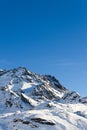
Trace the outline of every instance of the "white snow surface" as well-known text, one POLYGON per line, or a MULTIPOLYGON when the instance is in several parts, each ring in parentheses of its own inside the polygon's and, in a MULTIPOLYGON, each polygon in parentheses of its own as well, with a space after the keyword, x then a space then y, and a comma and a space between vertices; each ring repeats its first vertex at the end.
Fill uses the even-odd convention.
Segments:
MULTIPOLYGON (((45 86, 46 84, 48 86, 50 81, 44 81, 42 77, 44 77, 36 74, 26 70, 26 69, 21 67, 17 69, 9 70, 8 72, 4 73, 0 76, 0 130, 50 130, 87 130, 87 104, 85 99, 84 98, 84 103, 80 102, 81 98, 79 94, 74 92, 68 92, 58 91, 55 87, 51 89, 51 85, 49 89, 47 88, 50 92, 55 94, 59 97, 58 98, 54 97, 52 99, 44 97, 44 95, 40 96, 35 93, 37 95, 33 95, 33 92, 37 86, 37 91, 35 92, 39 91, 38 86, 42 84, 41 83, 45 82, 45 86)), ((44 89, 41 89, 41 92, 44 91, 44 89)))

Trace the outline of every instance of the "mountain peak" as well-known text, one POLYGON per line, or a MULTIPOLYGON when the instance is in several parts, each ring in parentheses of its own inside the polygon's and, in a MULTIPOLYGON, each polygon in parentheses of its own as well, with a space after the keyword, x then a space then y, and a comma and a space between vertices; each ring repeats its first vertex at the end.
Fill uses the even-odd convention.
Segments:
POLYGON ((50 128, 49 127, 55 130, 61 129, 62 130, 69 130, 71 126, 73 130, 82 130, 82 129, 86 130, 87 126, 87 112, 86 114, 87 108, 87 98, 82 98, 77 92, 73 91, 71 92, 63 86, 60 83, 54 76, 48 75, 41 75, 31 72, 24 67, 19 67, 13 69, 0 71, 0 123, 0 129, 3 130, 7 130, 11 129, 16 130, 14 129, 22 130, 27 129, 25 130, 31 129, 40 130, 42 129, 47 130, 50 128), (10 122, 9 124, 7 123, 10 122))

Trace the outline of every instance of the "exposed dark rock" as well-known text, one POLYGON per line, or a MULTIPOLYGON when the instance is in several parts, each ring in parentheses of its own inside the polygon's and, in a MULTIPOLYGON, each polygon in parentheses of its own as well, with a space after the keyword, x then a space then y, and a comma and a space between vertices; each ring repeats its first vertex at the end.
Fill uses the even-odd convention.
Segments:
POLYGON ((81 111, 78 111, 74 113, 82 117, 87 118, 87 114, 85 114, 85 113, 81 111))
POLYGON ((42 96, 40 97, 44 96, 46 98, 51 100, 52 99, 56 98, 56 95, 52 92, 50 88, 51 88, 51 86, 44 84, 43 84, 36 86, 37 87, 33 90, 32 94, 35 96, 42 96))
POLYGON ((64 100, 70 102, 75 101, 80 99, 80 95, 74 91, 70 92, 69 92, 65 94, 64 95, 62 98, 64 100))
POLYGON ((13 103, 9 100, 7 100, 5 104, 6 104, 7 107, 12 107, 13 103))
POLYGON ((21 119, 14 119, 13 122, 16 123, 20 122, 25 125, 29 125, 33 128, 37 128, 38 126, 29 121, 21 119))
POLYGON ((13 122, 18 123, 16 122, 20 122, 27 125, 31 123, 29 121, 25 121, 21 119, 14 119, 13 122))
POLYGON ((51 121, 48 121, 44 119, 38 118, 31 118, 32 121, 42 124, 51 125, 55 125, 55 123, 51 121))
POLYGON ((82 97, 84 98, 80 98, 79 101, 80 102, 84 104, 87 104, 87 97, 82 97))

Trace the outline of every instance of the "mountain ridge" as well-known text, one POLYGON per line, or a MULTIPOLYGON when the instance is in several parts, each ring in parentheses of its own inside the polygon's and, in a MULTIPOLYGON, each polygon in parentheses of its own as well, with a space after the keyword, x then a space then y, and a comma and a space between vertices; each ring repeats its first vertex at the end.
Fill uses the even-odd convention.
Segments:
POLYGON ((41 129, 48 130, 50 126, 50 130, 69 130, 70 127, 72 127, 72 130, 86 130, 87 128, 87 112, 86 114, 87 108, 87 98, 85 97, 81 97, 77 92, 73 91, 72 92, 60 84, 60 83, 54 76, 48 75, 42 75, 34 73, 28 70, 24 67, 18 67, 18 68, 6 70, 0 70, 0 121, 4 123, 0 123, 0 130, 7 130, 11 129, 15 130, 19 130, 30 129, 28 130, 36 129, 34 130, 41 129))

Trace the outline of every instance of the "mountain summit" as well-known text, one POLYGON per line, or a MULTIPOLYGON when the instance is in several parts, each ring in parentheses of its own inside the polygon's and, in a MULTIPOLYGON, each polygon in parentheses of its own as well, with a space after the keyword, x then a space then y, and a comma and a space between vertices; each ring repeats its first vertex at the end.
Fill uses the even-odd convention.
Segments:
POLYGON ((49 130, 47 129, 54 130, 71 130, 69 129, 76 130, 87 130, 87 99, 86 97, 82 97, 76 92, 75 91, 71 92, 66 88, 60 84, 60 83, 54 76, 48 75, 40 75, 32 72, 23 67, 7 70, 4 70, 0 69, 0 130, 28 130, 49 130))

